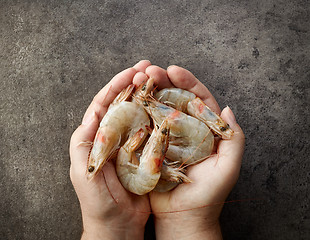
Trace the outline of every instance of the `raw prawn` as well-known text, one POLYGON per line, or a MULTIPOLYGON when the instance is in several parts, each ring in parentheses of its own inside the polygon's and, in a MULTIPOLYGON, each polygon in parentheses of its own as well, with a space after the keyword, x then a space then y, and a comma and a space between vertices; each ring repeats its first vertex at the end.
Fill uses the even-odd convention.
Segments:
POLYGON ((181 165, 180 163, 176 161, 174 162, 170 162, 169 160, 165 159, 163 163, 162 169, 161 172, 161 179, 169 182, 184 183, 188 183, 192 181, 184 174, 185 173, 185 169, 180 166, 181 165))
POLYGON ((176 88, 166 88, 156 93, 155 96, 159 101, 176 109, 186 113, 198 119, 206 124, 213 131, 224 139, 230 139, 233 133, 233 131, 225 121, 223 120, 215 113, 198 97, 194 94, 188 91, 182 89, 176 88))
POLYGON ((146 130, 141 129, 135 134, 127 140, 125 144, 119 150, 116 162, 116 172, 121 183, 122 183, 123 187, 132 192, 139 195, 143 195, 153 190, 155 187, 161 175, 161 170, 166 151, 168 147, 169 127, 167 121, 163 121, 159 129, 154 128, 152 133, 143 150, 140 160, 137 159, 135 152, 142 144, 146 135, 147 135, 146 130))
POLYGON ((210 155, 212 151, 214 143, 214 137, 208 126, 199 120, 173 108, 161 103, 152 97, 150 94, 152 90, 153 80, 150 79, 136 90, 134 99, 140 104, 142 104, 145 110, 146 110, 153 120, 155 125, 160 125, 166 119, 168 119, 170 128, 169 147, 166 156, 169 160, 183 163, 192 164, 193 162, 200 161, 210 155))
POLYGON ((100 126, 96 134, 92 149, 89 156, 87 168, 87 178, 92 179, 101 169, 105 163, 125 141, 139 130, 140 128, 145 129, 145 126, 150 124, 149 117, 142 107, 135 103, 126 101, 130 97, 135 85, 131 85, 125 89, 118 95, 110 106, 107 112, 101 121, 100 126))
POLYGON ((161 172, 161 176, 155 188, 154 187, 154 191, 161 192, 166 192, 171 190, 181 183, 188 183, 192 182, 185 174, 185 169, 181 167, 179 163, 175 162, 170 162, 166 160, 164 160, 164 161, 161 172))

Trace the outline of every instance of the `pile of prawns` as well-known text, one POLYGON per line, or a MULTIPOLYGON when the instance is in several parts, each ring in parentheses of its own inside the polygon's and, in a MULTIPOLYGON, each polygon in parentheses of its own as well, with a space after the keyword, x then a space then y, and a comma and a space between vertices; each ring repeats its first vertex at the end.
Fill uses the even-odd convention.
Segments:
POLYGON ((130 85, 119 94, 110 105, 106 114, 103 118, 96 134, 92 148, 89 155, 87 167, 87 177, 90 181, 102 168, 109 159, 114 159, 118 178, 125 189, 138 195, 143 195, 153 190, 161 192, 169 191, 181 183, 190 183, 191 181, 185 174, 186 167, 196 164, 208 158, 212 152, 214 144, 214 134, 224 139, 230 139, 234 131, 196 95, 183 89, 175 88, 167 88, 157 91, 152 77, 135 89, 134 84, 130 85))

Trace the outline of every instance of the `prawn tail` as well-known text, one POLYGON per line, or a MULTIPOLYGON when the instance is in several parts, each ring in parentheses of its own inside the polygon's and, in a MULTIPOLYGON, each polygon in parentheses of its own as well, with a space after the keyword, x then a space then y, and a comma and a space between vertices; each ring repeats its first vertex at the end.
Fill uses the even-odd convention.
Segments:
POLYGON ((123 148, 128 152, 133 152, 137 150, 142 144, 148 133, 146 129, 140 128, 132 137, 128 139, 126 143, 124 144, 123 148))
POLYGON ((134 101, 138 103, 138 104, 142 104, 144 106, 148 106, 148 100, 154 88, 154 80, 153 78, 149 78, 148 80, 143 82, 143 83, 138 86, 136 90, 132 96, 134 101))
POLYGON ((185 175, 185 168, 181 168, 177 165, 179 164, 171 163, 167 163, 169 164, 165 164, 162 166, 161 179, 169 182, 184 183, 191 183, 192 181, 189 177, 185 175))
POLYGON ((91 141, 83 141, 77 144, 79 145, 76 146, 90 147, 94 146, 93 145, 93 142, 91 141))
POLYGON ((145 125, 145 127, 147 131, 150 135, 152 134, 153 130, 151 127, 152 126, 145 125))
POLYGON ((132 84, 130 85, 119 93, 112 103, 112 105, 116 104, 117 103, 129 100, 129 99, 131 96, 135 87, 135 86, 136 85, 132 84))
POLYGON ((136 94, 134 95, 142 95, 144 96, 148 94, 154 90, 154 82, 155 82, 154 78, 150 77, 149 79, 143 82, 137 87, 136 94))

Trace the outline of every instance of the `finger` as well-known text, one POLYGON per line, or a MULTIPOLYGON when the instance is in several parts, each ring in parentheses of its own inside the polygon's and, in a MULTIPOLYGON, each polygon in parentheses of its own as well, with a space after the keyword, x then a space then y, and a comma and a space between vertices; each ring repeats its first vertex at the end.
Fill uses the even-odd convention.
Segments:
POLYGON ((226 107, 222 112, 221 116, 230 126, 234 132, 234 133, 231 139, 225 140, 221 140, 219 143, 218 148, 219 160, 227 169, 231 169, 231 171, 238 170, 240 169, 244 150, 245 141, 245 137, 243 132, 241 128, 237 123, 235 117, 233 113, 229 107, 226 107))
POLYGON ((93 142, 99 125, 98 117, 96 115, 94 111, 88 121, 78 127, 72 135, 70 143, 70 155, 71 165, 74 170, 81 174, 85 173, 87 166, 87 161, 89 152, 91 148, 91 144, 84 144, 82 143, 93 142))
POLYGON ((167 75, 167 71, 164 69, 154 65, 148 66, 145 72, 149 77, 154 79, 155 85, 159 86, 158 87, 158 89, 169 88, 174 87, 172 83, 170 81, 167 75))
POLYGON ((149 77, 144 73, 140 72, 136 73, 133 79, 133 85, 134 83, 136 87, 137 85, 137 87, 141 85, 142 83, 147 81, 149 77))
POLYGON ((83 122, 87 120, 92 112, 95 111, 98 117, 100 121, 101 120, 105 114, 110 104, 121 91, 129 85, 131 84, 134 76, 137 72, 134 68, 129 68, 119 73, 115 76, 112 79, 104 88, 102 88, 94 98, 92 102, 88 108, 83 118, 83 122))
POLYGON ((139 61, 136 65, 135 64, 133 68, 138 72, 142 72, 144 73, 147 67, 151 65, 151 62, 148 60, 143 60, 139 61))
POLYGON ((167 74, 171 82, 175 87, 187 90, 195 94, 200 98, 214 111, 219 114, 220 113, 220 109, 218 104, 213 96, 207 88, 189 71, 183 68, 173 65, 174 66, 169 66, 167 70, 167 74))

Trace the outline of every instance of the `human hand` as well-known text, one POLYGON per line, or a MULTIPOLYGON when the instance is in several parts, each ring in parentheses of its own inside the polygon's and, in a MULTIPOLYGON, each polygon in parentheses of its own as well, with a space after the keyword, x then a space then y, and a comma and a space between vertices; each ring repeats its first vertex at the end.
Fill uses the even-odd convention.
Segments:
POLYGON ((210 157, 201 163, 188 168, 187 175, 193 182, 189 184, 181 184, 172 191, 164 193, 152 192, 150 195, 151 208, 155 217, 156 234, 158 239, 196 239, 199 237, 209 237, 213 239, 222 239, 219 224, 219 218, 223 203, 238 179, 244 147, 244 135, 231 110, 227 106, 220 115, 220 109, 215 99, 204 85, 195 78, 193 74, 182 68, 175 66, 168 67, 167 71, 156 66, 150 66, 144 71, 148 76, 154 78, 155 82, 159 89, 170 87, 176 87, 184 89, 194 93, 199 97, 214 111, 219 114, 230 126, 234 130, 234 134, 232 138, 228 140, 220 140, 217 145, 217 151, 210 157))
POLYGON ((148 196, 138 196, 129 192, 124 189, 119 181, 115 172, 115 168, 112 162, 107 162, 100 173, 94 177, 92 181, 88 181, 86 176, 87 162, 90 146, 81 145, 80 142, 91 142, 93 141, 100 122, 107 111, 109 105, 120 92, 134 81, 144 81, 146 77, 143 73, 150 64, 150 61, 141 61, 132 68, 127 69, 116 75, 94 98, 87 110, 85 114, 81 125, 76 129, 71 138, 70 147, 70 156, 71 162, 70 173, 70 177, 80 202, 83 224, 83 232, 82 239, 143 239, 144 229, 147 220, 149 216, 150 208, 148 196))

